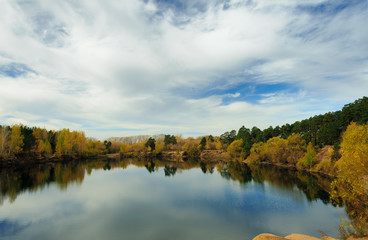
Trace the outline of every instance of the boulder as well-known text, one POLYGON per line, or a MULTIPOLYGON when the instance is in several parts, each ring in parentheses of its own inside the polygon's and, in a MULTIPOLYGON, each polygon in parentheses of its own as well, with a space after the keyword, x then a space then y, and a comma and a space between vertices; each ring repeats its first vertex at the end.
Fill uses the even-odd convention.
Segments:
POLYGON ((292 234, 287 236, 286 235, 285 239, 292 240, 321 240, 318 238, 306 235, 300 234, 292 234))
POLYGON ((266 233, 262 233, 264 234, 261 234, 255 237, 253 240, 285 240, 285 238, 280 237, 273 234, 266 233))
POLYGON ((321 240, 337 240, 337 239, 327 236, 323 236, 322 235, 321 240))

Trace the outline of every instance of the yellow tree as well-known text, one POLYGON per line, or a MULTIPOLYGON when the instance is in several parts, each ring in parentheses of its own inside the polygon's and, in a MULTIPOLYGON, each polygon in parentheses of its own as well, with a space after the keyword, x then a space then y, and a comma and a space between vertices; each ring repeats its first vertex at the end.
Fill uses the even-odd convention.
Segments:
POLYGON ((283 139, 279 137, 274 137, 270 139, 269 139, 265 145, 263 150, 265 155, 266 155, 267 160, 277 163, 285 163, 287 158, 287 140, 283 139))
POLYGON ((253 144, 251 150, 250 149, 250 154, 246 160, 249 163, 258 163, 266 160, 265 149, 265 144, 262 142, 257 143, 253 144))
POLYGON ((332 184, 332 199, 337 200, 341 198, 346 205, 346 209, 348 214, 352 220, 351 223, 352 228, 350 228, 349 232, 357 236, 368 236, 368 169, 368 123, 364 125, 359 125, 355 123, 351 123, 343 134, 343 139, 341 145, 341 153, 342 157, 335 163, 338 169, 338 177, 332 184))
POLYGON ((78 143, 79 149, 78 149, 80 157, 81 156, 85 156, 87 153, 88 149, 87 144, 87 140, 84 132, 82 131, 80 131, 78 135, 78 143))
POLYGON ((311 142, 309 142, 307 147, 307 151, 303 157, 299 159, 299 160, 296 165, 298 167, 296 168, 302 169, 304 168, 309 169, 313 167, 314 164, 315 166, 316 160, 316 152, 311 142))
POLYGON ((344 199, 351 200, 362 198, 367 194, 367 189, 366 185, 368 181, 367 179, 368 173, 368 123, 364 125, 359 125, 355 123, 351 123, 343 134, 343 139, 341 145, 341 149, 342 157, 335 163, 339 171, 337 180, 332 185, 337 188, 340 196, 344 199))
POLYGON ((42 128, 37 128, 37 127, 33 129, 33 133, 32 133, 35 139, 36 144, 35 145, 32 150, 34 154, 39 157, 44 157, 48 158, 51 157, 52 153, 52 149, 50 141, 49 133, 46 129, 42 128))
POLYGON ((18 154, 22 151, 23 145, 23 136, 21 133, 21 127, 18 125, 13 125, 11 133, 10 140, 9 154, 18 154))
POLYGON ((155 145, 155 150, 152 152, 156 155, 161 154, 165 147, 164 143, 160 142, 157 142, 155 145))
POLYGON ((63 129, 62 131, 64 134, 64 143, 63 154, 66 156, 72 157, 73 155, 73 137, 69 129, 63 129))
POLYGON ((288 151, 287 162, 292 164, 296 164, 300 158, 304 156, 306 148, 306 144, 305 140, 301 137, 301 135, 297 133, 294 133, 287 138, 288 151))
POLYGON ((88 150, 87 151, 87 155, 91 156, 95 156, 102 153, 105 148, 105 147, 101 141, 96 140, 92 139, 88 139, 87 142, 87 146, 88 150))
POLYGON ((45 129, 37 128, 37 127, 33 129, 33 133, 32 133, 35 139, 35 143, 36 142, 32 150, 36 155, 40 157, 43 156, 45 148, 44 140, 48 139, 47 138, 47 132, 45 129))
POLYGON ((126 153, 131 151, 132 146, 128 144, 124 143, 123 143, 120 148, 120 152, 122 153, 126 153))
POLYGON ((132 150, 137 153, 145 153, 147 150, 146 146, 145 148, 145 143, 141 142, 137 142, 139 143, 134 143, 136 144, 132 145, 132 150))
POLYGON ((87 145, 87 141, 85 135, 86 134, 82 131, 73 131, 71 134, 72 140, 71 138, 72 144, 71 142, 72 148, 72 155, 75 156, 86 156, 88 148, 87 145))
POLYGON ((43 155, 47 158, 51 157, 52 153, 52 150, 50 142, 46 139, 43 143, 43 155))
POLYGON ((65 140, 65 133, 64 129, 58 133, 56 148, 56 156, 61 157, 64 155, 65 151, 65 145, 64 147, 65 143, 64 144, 65 140))
POLYGON ((217 139, 216 145, 216 149, 218 150, 222 150, 223 146, 222 148, 222 144, 220 140, 221 139, 217 139))
POLYGON ((229 155, 232 159, 236 158, 240 158, 242 154, 243 146, 244 144, 242 139, 241 139, 233 141, 229 146, 228 145, 227 151, 229 155))

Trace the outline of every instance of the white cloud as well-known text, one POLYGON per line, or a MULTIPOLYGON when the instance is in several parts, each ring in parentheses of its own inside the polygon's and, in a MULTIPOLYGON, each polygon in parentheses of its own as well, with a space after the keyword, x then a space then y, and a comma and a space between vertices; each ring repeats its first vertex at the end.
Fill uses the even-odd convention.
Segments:
MULTIPOLYGON (((368 88, 367 66, 368 62, 368 34, 365 27, 368 22, 367 4, 352 5, 338 11, 315 12, 301 8, 298 1, 254 1, 228 1, 219 5, 219 1, 190 1, 182 3, 183 8, 150 1, 125 1, 121 4, 110 1, 65 1, 61 2, 37 1, 4 1, 0 10, 0 26, 2 33, 0 40, 0 66, 12 63, 20 63, 35 71, 15 78, 0 73, 0 124, 11 124, 19 121, 31 125, 43 125, 56 129, 67 127, 84 130, 90 135, 102 138, 132 134, 132 132, 106 131, 100 130, 119 128, 143 129, 145 133, 165 133, 198 132, 217 134, 243 125, 265 127, 305 118, 324 110, 328 111, 363 96, 368 88), (242 84, 254 84, 284 84, 288 89, 259 92, 236 88, 242 84), (257 95, 256 102, 243 98, 248 94, 257 95), (225 98, 231 99, 227 105, 222 102, 225 98), (45 118, 48 122, 36 122, 45 118), (15 118, 3 118, 10 115, 15 118)), ((302 3, 306 7, 327 2, 314 0, 302 3)))

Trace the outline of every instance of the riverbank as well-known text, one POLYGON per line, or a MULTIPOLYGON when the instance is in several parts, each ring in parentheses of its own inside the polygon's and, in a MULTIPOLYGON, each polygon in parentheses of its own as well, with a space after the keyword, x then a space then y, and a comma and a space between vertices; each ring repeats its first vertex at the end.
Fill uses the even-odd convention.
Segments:
MULTIPOLYGON (((238 158, 237 159, 231 158, 227 151, 221 150, 204 150, 195 158, 195 160, 206 163, 215 163, 235 161, 243 162, 247 164, 257 164, 275 166, 282 168, 290 169, 298 171, 302 171, 314 174, 318 174, 326 177, 333 178, 337 176, 335 171, 326 171, 326 168, 299 168, 294 164, 289 163, 273 162, 267 160, 263 161, 252 162, 238 158)), ((129 158, 148 159, 157 158, 166 161, 176 161, 183 162, 189 159, 188 153, 185 151, 163 151, 159 154, 155 154, 149 150, 145 152, 131 152, 101 155, 110 158, 129 158)), ((316 158, 316 163, 325 163, 325 165, 329 165, 331 161, 331 155, 333 154, 333 150, 332 146, 325 146, 317 153, 316 158)))

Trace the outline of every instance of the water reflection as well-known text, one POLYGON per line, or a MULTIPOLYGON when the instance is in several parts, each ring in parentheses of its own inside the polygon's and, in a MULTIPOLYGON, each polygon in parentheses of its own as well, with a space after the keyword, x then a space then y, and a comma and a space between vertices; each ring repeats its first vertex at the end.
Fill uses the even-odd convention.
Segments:
POLYGON ((163 167, 165 176, 175 176, 178 170, 187 170, 199 167, 204 174, 213 174, 215 167, 220 175, 220 176, 228 180, 233 180, 245 184, 252 181, 262 184, 267 182, 274 187, 286 190, 291 190, 295 187, 303 191, 309 201, 317 199, 322 200, 325 204, 329 204, 329 193, 322 188, 328 189, 330 183, 330 179, 301 172, 269 166, 249 166, 245 164, 237 162, 230 162, 226 164, 220 164, 189 161, 187 162, 168 162, 157 160, 149 160, 127 159, 121 160, 108 159, 102 160, 77 161, 64 163, 53 163, 38 165, 32 165, 9 168, 2 168, 0 174, 0 205, 7 197, 10 202, 14 202, 19 194, 25 191, 33 192, 38 190, 43 189, 51 183, 56 183, 60 190, 66 190, 69 184, 81 184, 85 177, 85 172, 89 175, 95 170, 102 169, 106 171, 117 168, 125 169, 130 165, 138 167, 145 167, 149 173, 157 172, 163 167))
POLYGON ((165 176, 174 176, 176 174, 177 168, 178 167, 172 167, 167 165, 166 164, 164 168, 165 176))
POLYGON ((134 239, 171 239, 170 235, 175 235, 177 239, 195 238, 200 239, 208 238, 215 239, 249 239, 262 232, 271 232, 282 235, 294 232, 310 234, 318 236, 317 229, 336 236, 336 228, 342 211, 332 206, 329 202, 328 188, 330 180, 322 177, 268 166, 250 166, 236 162, 224 164, 207 163, 191 161, 183 162, 166 162, 153 159, 148 161, 135 159, 106 159, 68 162, 6 168, 0 169, 0 212, 0 237, 18 236, 14 239, 30 239, 35 236, 39 239, 56 239, 51 230, 55 228, 68 232, 67 236, 62 237, 64 233, 59 231, 60 239, 119 239, 123 238, 134 239), (83 231, 85 225, 94 225, 93 230, 83 231), (324 225, 322 230, 316 227, 324 225), (103 234, 110 236, 106 238, 103 234))

